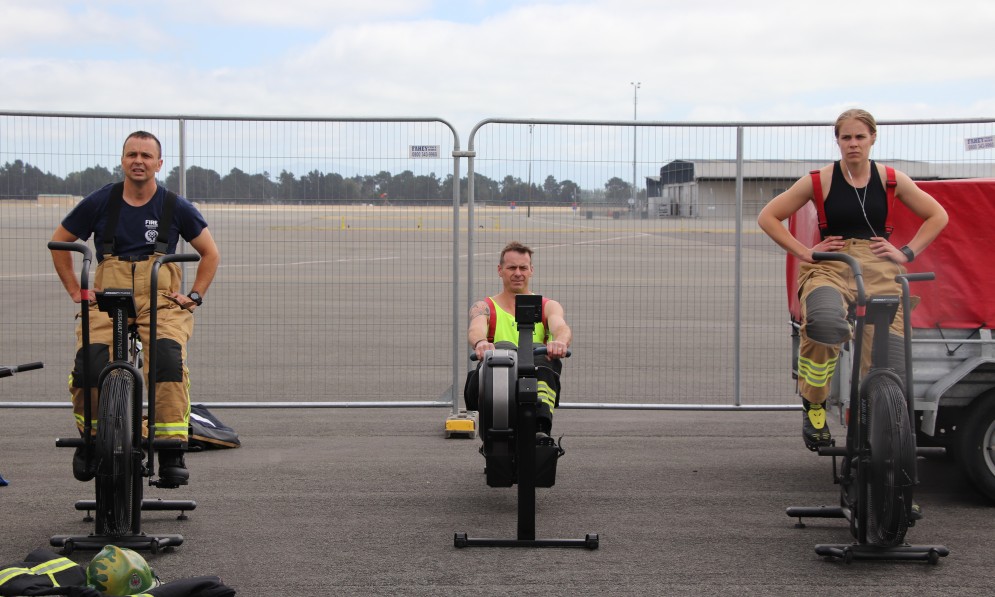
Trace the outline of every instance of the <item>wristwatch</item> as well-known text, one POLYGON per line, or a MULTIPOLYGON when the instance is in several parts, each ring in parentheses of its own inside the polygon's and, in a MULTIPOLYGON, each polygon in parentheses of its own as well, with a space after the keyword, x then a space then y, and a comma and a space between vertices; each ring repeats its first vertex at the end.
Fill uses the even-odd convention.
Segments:
POLYGON ((907 259, 909 263, 913 262, 915 258, 915 253, 906 245, 899 249, 907 259))
POLYGON ((188 298, 192 301, 198 306, 201 306, 203 303, 203 298, 198 292, 193 291, 188 294, 188 298))

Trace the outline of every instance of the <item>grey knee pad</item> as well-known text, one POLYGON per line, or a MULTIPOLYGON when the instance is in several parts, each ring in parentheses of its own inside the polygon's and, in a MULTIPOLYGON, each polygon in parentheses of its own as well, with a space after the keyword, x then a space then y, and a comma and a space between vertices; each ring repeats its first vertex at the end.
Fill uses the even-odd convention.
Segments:
POLYGON ((805 297, 806 315, 806 330, 808 338, 821 344, 836 345, 847 340, 851 337, 850 327, 847 321, 842 297, 839 291, 830 287, 819 287, 805 297))

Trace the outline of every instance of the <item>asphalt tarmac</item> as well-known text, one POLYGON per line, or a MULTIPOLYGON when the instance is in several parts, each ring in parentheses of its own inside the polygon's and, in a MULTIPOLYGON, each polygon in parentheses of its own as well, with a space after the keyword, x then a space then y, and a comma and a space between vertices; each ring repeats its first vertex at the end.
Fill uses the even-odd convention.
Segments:
MULTIPOLYGON (((991 557, 995 523, 992 505, 972 488, 952 460, 920 460, 921 483, 916 496, 926 515, 906 536, 911 543, 945 545, 951 552, 935 566, 920 562, 838 562, 815 555, 814 544, 851 542, 844 520, 809 520, 807 528, 796 528, 785 507, 837 504, 831 461, 803 449, 797 412, 600 411, 560 409, 554 429, 566 449, 554 488, 537 490, 537 538, 582 538, 589 533, 599 534, 600 548, 454 548, 454 532, 466 532, 472 537, 516 537, 517 491, 486 487, 478 439, 444 439, 445 408, 404 409, 218 409, 213 412, 241 434, 242 448, 187 455, 192 484, 177 490, 149 489, 145 498, 194 499, 198 505, 184 522, 168 512, 145 512, 143 529, 150 533, 182 533, 183 545, 146 557, 164 580, 215 573, 245 596, 336 595, 985 595, 995 586, 991 557)), ((4 409, 0 439, 0 472, 11 484, 0 489, 0 562, 14 562, 56 534, 85 534, 94 530, 72 506, 76 499, 93 499, 92 484, 77 483, 71 476, 71 451, 54 447, 54 437, 73 433, 69 409, 4 409)), ((85 563, 93 552, 75 551, 70 557, 85 563)))
MULTIPOLYGON (((946 545, 951 553, 936 566, 918 562, 859 562, 848 565, 816 556, 814 544, 852 541, 844 520, 809 520, 807 529, 796 528, 785 508, 838 504, 831 462, 803 449, 798 411, 735 412, 560 409, 553 429, 566 449, 554 488, 537 490, 537 538, 579 538, 598 533, 599 549, 453 547, 454 532, 476 537, 515 538, 518 492, 486 487, 478 439, 445 439, 446 407, 233 409, 219 407, 213 411, 241 435, 242 448, 187 455, 192 484, 177 490, 148 489, 145 498, 194 499, 199 506, 183 522, 167 511, 143 514, 146 533, 182 533, 184 544, 147 558, 164 580, 215 573, 246 596, 337 595, 984 595, 992 592, 993 504, 975 491, 951 459, 921 460, 917 500, 927 516, 908 533, 910 543, 946 545)), ((463 313, 466 297, 451 299, 451 239, 444 232, 379 230, 319 210, 215 209, 207 214, 225 259, 190 347, 195 402, 347 401, 437 401, 447 398, 451 382, 452 312, 463 313), (384 350, 403 340, 403 350, 384 350)), ((568 305, 576 348, 564 376, 564 403, 645 403, 731 405, 734 385, 732 361, 743 359, 742 404, 797 405, 787 367, 790 343, 783 304, 783 253, 753 234, 744 253, 743 342, 737 354, 732 343, 734 236, 728 227, 683 230, 687 222, 591 221, 537 214, 525 224, 509 216, 477 236, 474 295, 495 291, 494 259, 511 237, 538 246, 539 279, 550 294, 568 305)), ((46 369, 2 381, 0 402, 30 401, 49 408, 0 408, 0 472, 11 484, 0 488, 0 565, 18 560, 56 535, 92 533, 72 504, 93 497, 93 486, 72 480, 70 450, 55 448, 55 437, 75 434, 68 405, 64 379, 70 367, 73 309, 53 275, 45 243, 63 210, 19 208, 4 214, 5 229, 18 231, 1 240, 4 365, 43 359, 46 369)), ((93 553, 78 551, 70 556, 85 563, 93 553)), ((419 222, 420 213, 395 222, 419 222)))

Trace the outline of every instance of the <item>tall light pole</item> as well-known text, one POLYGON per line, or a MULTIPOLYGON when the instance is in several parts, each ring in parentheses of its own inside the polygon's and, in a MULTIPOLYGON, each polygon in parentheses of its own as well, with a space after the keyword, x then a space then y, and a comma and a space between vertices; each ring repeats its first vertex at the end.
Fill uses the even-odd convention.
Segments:
POLYGON ((532 173, 533 151, 533 124, 528 124, 529 136, 529 152, 528 175, 528 185, 527 196, 528 200, 527 202, 528 206, 527 208, 530 214, 531 208, 532 186, 532 173))
MULTIPOLYGON (((633 164, 632 187, 632 203, 634 210, 637 203, 637 142, 636 135, 637 127, 634 126, 633 133, 633 164)), ((637 119, 637 106, 638 90, 641 86, 641 82, 629 82, 633 87, 634 92, 633 111, 633 117, 634 123, 637 119)))

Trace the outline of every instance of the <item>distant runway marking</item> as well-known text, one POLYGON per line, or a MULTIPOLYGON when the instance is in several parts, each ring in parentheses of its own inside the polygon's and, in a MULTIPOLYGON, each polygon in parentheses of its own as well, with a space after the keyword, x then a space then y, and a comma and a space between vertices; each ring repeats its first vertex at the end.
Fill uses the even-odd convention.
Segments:
POLYGON ((396 260, 401 259, 398 255, 388 257, 352 258, 344 258, 329 260, 316 260, 278 263, 248 264, 221 264, 219 268, 267 267, 282 267, 293 266, 316 265, 339 263, 368 262, 396 260))
MULTIPOLYGON (((613 242, 623 240, 630 240, 628 239, 651 236, 649 233, 642 232, 640 233, 636 233, 625 236, 621 236, 604 239, 600 239, 587 241, 583 241, 570 244, 576 245, 591 244, 613 242)), ((559 245, 562 246, 569 246, 567 245, 559 245)))
POLYGON ((430 228, 422 227, 418 228, 412 227, 384 227, 362 226, 331 227, 293 226, 275 226, 268 229, 272 231, 291 232, 420 232, 448 232, 453 229, 450 227, 444 227, 430 228))
POLYGON ((16 274, 0 275, 0 280, 28 279, 30 278, 54 277, 57 275, 53 272, 51 273, 44 273, 22 274, 16 274))
MULTIPOLYGON (((389 256, 387 257, 353 258, 343 258, 331 260, 316 260, 275 263, 229 264, 223 264, 219 265, 219 269, 239 268, 250 267, 284 267, 328 264, 339 263, 372 262, 397 260, 402 258, 399 256, 389 256)), ((1 275, 0 280, 9 280, 33 278, 39 278, 56 277, 56 273, 17 274, 1 275)))
MULTIPOLYGON (((564 243, 538 246, 534 247, 534 251, 549 249, 570 247, 574 246, 604 243, 626 240, 642 237, 651 236, 649 233, 638 233, 634 234, 603 239, 597 239, 586 241, 582 241, 571 243, 564 243)), ((480 256, 499 255, 500 251, 491 252, 473 253, 475 257, 480 256)))
MULTIPOLYGON (((268 230, 282 232, 417 232, 452 232, 452 227, 439 227, 411 226, 407 227, 389 226, 371 226, 348 224, 344 226, 333 227, 325 226, 270 226, 268 230)), ((529 228, 529 232, 540 233, 581 234, 597 233, 606 231, 601 229, 535 228, 529 228)), ((484 228, 477 228, 476 233, 490 233, 505 234, 507 230, 484 228)))

